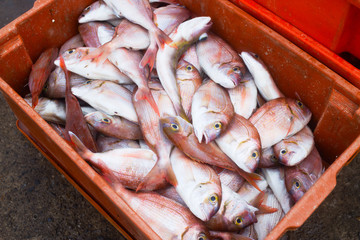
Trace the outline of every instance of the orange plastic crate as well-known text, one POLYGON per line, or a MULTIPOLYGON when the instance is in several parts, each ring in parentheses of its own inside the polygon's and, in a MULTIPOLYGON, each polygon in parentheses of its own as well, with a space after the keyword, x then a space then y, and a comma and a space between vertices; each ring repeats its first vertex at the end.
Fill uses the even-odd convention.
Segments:
MULTIPOLYGON (((304 222, 334 188, 336 184, 336 175, 358 152, 360 148, 359 108, 360 100, 360 91, 338 75, 290 42, 226 0, 182 0, 181 2, 196 14, 211 16, 214 22, 213 31, 225 39, 238 51, 254 51, 264 60, 281 91, 288 97, 299 98, 312 110, 313 116, 310 124, 313 129, 317 148, 329 166, 323 175, 317 182, 277 225, 267 238, 277 239, 288 230, 301 226, 304 222)), ((38 0, 32 9, 5 27, 0 30, 0 88, 13 112, 23 124, 24 134, 31 136, 32 142, 67 179, 118 229, 129 239, 161 239, 153 231, 70 146, 21 98, 27 93, 25 86, 32 64, 45 49, 56 46, 58 47, 77 32, 77 18, 81 11, 93 1, 89 0, 66 0, 38 0)))

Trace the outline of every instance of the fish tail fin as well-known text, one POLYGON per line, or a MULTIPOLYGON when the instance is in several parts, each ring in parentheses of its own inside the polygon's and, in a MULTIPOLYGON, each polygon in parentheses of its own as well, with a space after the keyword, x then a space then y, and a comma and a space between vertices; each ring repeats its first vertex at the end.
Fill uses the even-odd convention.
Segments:
POLYGON ((38 103, 39 100, 39 96, 38 95, 34 95, 33 93, 32 98, 32 108, 35 108, 38 103))
POLYGON ((255 173, 250 173, 246 172, 243 170, 239 168, 237 168, 237 171, 239 174, 241 176, 250 184, 256 188, 259 192, 262 192, 260 188, 258 186, 255 181, 258 180, 262 180, 261 176, 255 173))
POLYGON ((158 116, 160 116, 160 113, 157 105, 149 88, 147 87, 143 87, 141 88, 139 87, 134 96, 136 100, 140 100, 145 99, 151 106, 158 116))
POLYGON ((69 136, 71 141, 74 145, 76 150, 82 158, 87 159, 93 154, 82 142, 73 132, 69 131, 69 136))
POLYGON ((169 45, 172 41, 172 39, 165 33, 160 29, 156 27, 156 28, 153 29, 150 34, 153 35, 159 48, 163 48, 164 44, 168 44, 169 45))
POLYGON ((265 192, 263 191, 252 201, 251 205, 252 205, 257 208, 258 208, 258 211, 256 211, 256 214, 268 214, 273 213, 278 211, 278 209, 277 208, 273 208, 269 206, 264 204, 265 198, 265 192))
POLYGON ((151 72, 155 63, 156 56, 158 49, 158 48, 155 41, 153 44, 152 42, 146 51, 139 65, 141 68, 145 68, 146 65, 149 65, 150 72, 151 72))
POLYGON ((106 61, 108 56, 110 55, 112 50, 113 50, 110 44, 105 44, 92 51, 81 59, 80 61, 88 60, 95 61, 96 65, 100 65, 106 61))

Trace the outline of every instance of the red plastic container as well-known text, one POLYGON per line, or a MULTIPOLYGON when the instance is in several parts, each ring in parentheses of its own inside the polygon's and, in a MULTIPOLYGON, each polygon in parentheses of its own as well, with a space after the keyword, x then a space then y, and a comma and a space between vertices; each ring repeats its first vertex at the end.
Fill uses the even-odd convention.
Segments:
POLYGON ((335 0, 331 1, 321 0, 310 1, 256 0, 231 0, 231 1, 250 14, 284 36, 317 59, 349 81, 355 86, 360 88, 360 70, 358 69, 360 62, 360 26, 360 2, 356 0, 335 0), (351 61, 355 66, 350 63, 351 61))
MULTIPOLYGON (((330 165, 322 176, 315 184, 270 233, 267 239, 277 239, 288 230, 297 228, 302 224, 328 195, 336 185, 336 175, 360 150, 360 91, 328 68, 277 33, 226 0, 181 0, 194 14, 211 16, 214 24, 213 30, 232 45, 238 51, 254 51, 264 60, 280 89, 286 96, 301 99, 314 113, 310 124, 314 132, 316 145, 322 157, 330 165)), ((77 18, 83 9, 90 4, 93 0, 39 0, 31 10, 0 30, 0 88, 11 109, 24 126, 20 127, 25 135, 31 136, 31 141, 68 180, 128 239, 161 239, 111 188, 24 100, 23 96, 29 91, 25 88, 32 64, 45 49, 56 46, 58 47, 77 32, 77 18)))

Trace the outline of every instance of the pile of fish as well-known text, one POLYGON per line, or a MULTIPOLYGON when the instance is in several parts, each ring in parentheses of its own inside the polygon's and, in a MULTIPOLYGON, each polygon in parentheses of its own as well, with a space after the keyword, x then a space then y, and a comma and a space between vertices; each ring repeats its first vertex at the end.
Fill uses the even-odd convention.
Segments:
POLYGON ((162 239, 264 239, 279 221, 316 181, 324 171, 321 158, 314 144, 314 137, 308 125, 312 114, 302 102, 285 97, 277 87, 265 65, 256 54, 247 52, 238 53, 222 39, 211 31, 211 17, 195 17, 184 7, 171 0, 105 0, 95 2, 84 10, 79 19, 79 34, 68 40, 60 49, 48 49, 39 58, 33 66, 29 79, 30 96, 25 98, 38 114, 75 148, 82 157, 107 179, 114 189, 162 239))

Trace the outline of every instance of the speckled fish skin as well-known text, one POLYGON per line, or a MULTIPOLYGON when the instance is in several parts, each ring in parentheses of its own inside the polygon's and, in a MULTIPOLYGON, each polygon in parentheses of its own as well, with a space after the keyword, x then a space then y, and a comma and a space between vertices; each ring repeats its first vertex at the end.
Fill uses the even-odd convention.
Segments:
POLYGON ((222 86, 226 88, 233 88, 237 86, 242 79, 246 71, 246 68, 242 60, 237 53, 237 52, 222 39, 213 33, 208 33, 208 38, 200 41, 196 44, 196 50, 198 57, 200 65, 204 72, 214 81, 222 86))
POLYGON ((209 234, 204 224, 191 213, 188 208, 173 200, 152 192, 143 192, 135 193, 117 185, 114 189, 135 212, 158 234, 161 239, 184 240, 205 239, 209 239, 209 234))
POLYGON ((266 205, 279 210, 275 212, 268 214, 257 214, 256 216, 258 221, 254 225, 255 230, 257 234, 258 240, 264 240, 266 237, 272 230, 282 218, 284 214, 281 209, 281 205, 280 204, 273 193, 269 187, 265 192, 264 203, 266 205))
POLYGON ((79 25, 78 29, 86 47, 90 47, 97 48, 111 40, 115 32, 115 31, 112 25, 108 23, 104 22, 87 22, 89 23, 84 23, 79 25))
POLYGON ((133 140, 128 140, 120 139, 112 137, 105 136, 100 134, 97 138, 97 147, 98 145, 99 152, 105 152, 111 150, 113 150, 119 148, 140 148, 139 144, 137 141, 133 140))
POLYGON ((219 179, 220 177, 221 184, 225 185, 231 189, 233 191, 237 192, 246 181, 245 180, 245 179, 235 172, 225 169, 222 170, 222 171, 218 173, 219 179))
POLYGON ((78 34, 76 35, 65 42, 61 47, 59 51, 59 54, 61 54, 67 51, 67 50, 82 47, 86 46, 85 45, 82 39, 80 34, 78 34))
POLYGON ((54 68, 55 67, 53 62, 58 56, 58 49, 56 48, 50 48, 42 52, 42 53, 37 60, 32 66, 32 68, 29 77, 28 85, 32 96, 32 107, 34 108, 38 103, 39 96, 42 91, 45 84, 51 72, 54 68))
POLYGON ((85 120, 99 132, 105 135, 121 139, 136 140, 143 138, 139 125, 118 116, 111 116, 99 111, 98 111, 85 115, 85 120))
POLYGON ((262 60, 261 60, 257 54, 249 52, 243 52, 242 51, 241 56, 243 60, 253 77, 256 85, 259 90, 259 91, 263 98, 267 101, 282 97, 285 97, 282 93, 278 88, 275 83, 266 66, 262 60))
POLYGON ((210 231, 210 233, 211 239, 218 240, 254 240, 254 238, 247 237, 237 233, 227 232, 222 232, 210 231))
POLYGON ((228 89, 228 92, 232 103, 234 107, 234 112, 237 114, 242 116, 247 119, 254 113, 257 107, 257 89, 255 84, 253 78, 249 72, 246 72, 244 76, 244 77, 235 88, 228 89))
MULTIPOLYGON (((120 84, 132 84, 133 82, 129 77, 122 73, 111 63, 107 59, 103 64, 98 65, 90 60, 81 61, 84 56, 85 56, 96 48, 89 48, 85 47, 83 48, 72 49, 67 51, 63 54, 64 60, 68 70, 89 79, 102 80, 114 81, 120 84)), ((57 59, 54 63, 59 67, 59 60, 57 59)))
POLYGON ((191 108, 192 122, 194 127, 195 133, 200 144, 203 140, 207 144, 217 138, 222 133, 226 130, 234 115, 234 109, 229 96, 228 92, 222 87, 213 81, 211 80, 205 80, 199 88, 198 88, 193 97, 191 108))
POLYGON ((120 15, 115 15, 114 11, 101 0, 97 1, 85 8, 79 17, 78 20, 79 23, 83 23, 95 21, 105 21, 115 19, 121 17, 120 15))
POLYGON ((255 213, 258 209, 250 205, 244 200, 235 192, 226 186, 222 184, 222 200, 220 208, 216 214, 207 222, 205 223, 207 227, 211 230, 218 231, 237 231, 257 221, 255 215, 255 213))
POLYGON ((220 149, 236 163, 240 168, 249 173, 254 172, 258 165, 260 159, 261 147, 260 137, 258 132, 254 125, 250 121, 239 115, 235 114, 235 115, 227 130, 215 140, 220 149))
POLYGON ((180 60, 183 60, 188 62, 194 66, 202 77, 203 74, 203 71, 200 65, 196 51, 196 44, 192 44, 183 54, 180 60))
POLYGON ((170 161, 176 178, 178 183, 175 188, 186 204, 194 215, 203 221, 208 221, 219 209, 221 201, 221 187, 219 178, 215 171, 210 166, 193 161, 189 158, 177 148, 174 148, 171 154, 170 161))
POLYGON ((294 201, 297 202, 310 188, 317 180, 321 176, 324 171, 324 167, 323 166, 321 157, 315 146, 310 154, 301 162, 297 165, 292 167, 285 167, 285 178, 286 188, 289 193, 294 201))
POLYGON ((177 85, 176 78, 176 69, 178 61, 183 52, 194 42, 198 40, 199 36, 209 30, 212 24, 210 17, 198 17, 186 21, 180 24, 176 30, 170 35, 173 41, 170 46, 165 44, 164 48, 158 50, 156 58, 156 67, 159 78, 165 90, 172 101, 177 114, 184 118, 187 118, 183 108, 181 104, 180 93, 177 85))
MULTIPOLYGON (((65 75, 63 71, 62 71, 60 67, 56 67, 56 68, 50 75, 44 87, 44 91, 43 91, 45 95, 46 96, 50 98, 65 98, 66 82, 65 75)), ((86 83, 87 79, 77 74, 74 73, 70 75, 70 81, 71 87, 81 84, 86 83)))
POLYGON ((71 89, 74 95, 78 97, 88 103, 92 107, 109 115, 116 115, 125 118, 130 121, 137 123, 138 119, 132 100, 131 92, 125 88, 118 84, 114 83, 110 81, 94 80, 89 80, 84 84, 75 86, 71 89))
POLYGON ((279 159, 276 157, 274 152, 273 147, 269 147, 267 148, 263 148, 262 151, 258 167, 261 168, 277 167, 280 166, 279 159))
MULTIPOLYGON (((39 98, 38 103, 34 109, 44 120, 54 123, 65 125, 66 119, 66 113, 65 102, 61 100, 51 99, 43 97, 39 98)), ((32 101, 31 97, 27 97, 24 99, 30 106, 32 105, 32 101)))
POLYGON ((300 101, 288 98, 277 98, 266 103, 258 109, 249 119, 257 129, 259 133, 261 140, 262 148, 266 148, 271 146, 277 143, 283 139, 288 137, 296 133, 302 129, 307 125, 310 120, 312 114, 308 108, 300 101))
POLYGON ((180 60, 177 67, 176 72, 176 78, 180 93, 181 101, 182 106, 187 116, 190 121, 192 120, 191 112, 191 108, 193 96, 198 88, 199 88, 202 82, 202 79, 199 73, 195 67, 186 61, 184 60, 180 60))
POLYGON ((263 168, 262 171, 268 184, 279 202, 281 206, 281 207, 285 214, 288 212, 293 204, 290 194, 287 191, 285 184, 285 176, 284 169, 283 167, 280 167, 276 168, 263 168))
POLYGON ((298 164, 308 156, 312 150, 315 144, 314 139, 313 133, 309 127, 305 126, 302 130, 290 137, 285 139, 274 145, 273 150, 274 148, 275 155, 283 165, 289 166, 293 166, 298 164))

